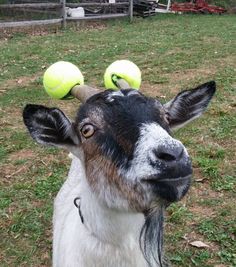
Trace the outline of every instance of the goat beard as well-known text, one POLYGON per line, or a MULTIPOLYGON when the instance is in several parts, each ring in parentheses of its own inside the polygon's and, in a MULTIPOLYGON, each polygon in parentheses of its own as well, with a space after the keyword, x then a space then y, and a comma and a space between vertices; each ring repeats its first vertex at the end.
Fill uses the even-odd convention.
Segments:
POLYGON ((166 206, 166 205, 162 204, 160 205, 155 205, 151 208, 144 212, 145 218, 145 222, 141 230, 139 240, 140 247, 145 259, 147 262, 149 267, 163 267, 167 266, 164 261, 165 261, 163 255, 163 234, 164 214, 164 210, 166 206))

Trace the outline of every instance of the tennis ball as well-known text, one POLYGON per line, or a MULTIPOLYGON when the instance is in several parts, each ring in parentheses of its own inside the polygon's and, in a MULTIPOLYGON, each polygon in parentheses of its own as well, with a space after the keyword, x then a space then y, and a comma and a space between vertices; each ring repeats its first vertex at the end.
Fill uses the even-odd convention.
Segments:
POLYGON ((116 86, 115 81, 116 80, 112 78, 120 78, 125 80, 130 86, 130 88, 137 89, 139 89, 141 84, 141 72, 137 65, 132 62, 128 60, 118 60, 114 62, 106 69, 104 76, 104 82, 106 89, 120 89, 116 86))
POLYGON ((72 97, 69 93, 74 86, 80 84, 78 85, 83 85, 84 83, 84 78, 81 72, 78 67, 73 64, 69 62, 62 61, 58 61, 50 66, 45 72, 43 78, 43 84, 46 91, 52 98, 61 99, 65 98, 72 97))

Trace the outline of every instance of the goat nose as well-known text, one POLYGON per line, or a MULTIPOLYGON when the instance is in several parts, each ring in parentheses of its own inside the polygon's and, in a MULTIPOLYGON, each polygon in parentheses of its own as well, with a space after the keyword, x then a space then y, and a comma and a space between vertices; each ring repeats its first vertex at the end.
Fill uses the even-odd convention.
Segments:
POLYGON ((184 150, 182 146, 178 145, 179 146, 175 146, 161 145, 155 150, 154 151, 155 156, 160 160, 167 162, 178 161, 183 155, 184 150))

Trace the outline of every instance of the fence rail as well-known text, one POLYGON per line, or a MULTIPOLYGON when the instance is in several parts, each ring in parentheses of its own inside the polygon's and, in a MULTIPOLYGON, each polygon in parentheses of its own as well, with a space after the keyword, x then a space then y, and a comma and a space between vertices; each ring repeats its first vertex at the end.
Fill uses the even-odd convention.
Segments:
POLYGON ((3 28, 23 27, 30 26, 41 26, 45 25, 54 24, 62 23, 62 19, 50 19, 48 20, 40 20, 24 21, 6 22, 1 22, 0 25, 0 29, 3 28))
POLYGON ((74 17, 68 17, 67 20, 69 21, 84 20, 89 20, 104 19, 116 18, 125 17, 128 15, 124 13, 117 13, 115 14, 109 14, 90 16, 78 18, 74 17))
POLYGON ((69 7, 73 8, 80 7, 95 6, 109 6, 113 7, 112 6, 116 7, 123 6, 128 6, 129 4, 129 2, 125 2, 111 3, 96 3, 92 2, 94 3, 67 3, 66 6, 69 7))
POLYGON ((24 8, 58 8, 62 7, 62 4, 58 3, 27 3, 23 4, 2 4, 0 5, 0 9, 7 9, 24 8))
POLYGON ((39 11, 40 14, 40 9, 46 9, 50 10, 50 13, 53 9, 57 9, 61 10, 58 13, 59 18, 50 19, 34 20, 17 21, 5 22, 0 22, 0 29, 3 28, 21 27, 30 26, 45 25, 62 23, 61 24, 64 29, 66 26, 66 22, 69 21, 93 20, 108 19, 126 17, 130 17, 131 22, 133 18, 133 0, 125 1, 127 2, 107 3, 92 2, 90 3, 66 3, 66 0, 60 0, 60 3, 44 3, 46 2, 38 3, 11 4, 0 4, 0 11, 5 9, 12 10, 17 9, 17 11, 22 10, 30 12, 31 9, 33 13, 34 12, 39 11), (68 17, 66 13, 66 7, 70 8, 85 7, 116 7, 118 8, 127 7, 127 11, 123 12, 107 14, 98 14, 81 17, 68 17))

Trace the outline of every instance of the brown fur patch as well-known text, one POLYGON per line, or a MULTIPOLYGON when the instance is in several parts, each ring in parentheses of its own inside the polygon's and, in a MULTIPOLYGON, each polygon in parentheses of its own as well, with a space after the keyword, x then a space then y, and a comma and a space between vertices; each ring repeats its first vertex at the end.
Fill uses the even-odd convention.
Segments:
POLYGON ((92 142, 83 146, 86 151, 86 159, 85 159, 87 178, 90 185, 93 191, 94 191, 99 195, 105 195, 106 192, 109 192, 114 198, 118 197, 123 200, 128 202, 129 208, 133 210, 140 211, 144 209, 143 205, 145 204, 146 195, 142 187, 139 183, 127 181, 125 178, 118 174, 118 170, 114 163, 109 159, 107 157, 103 156, 98 146, 92 142), (88 152, 91 148, 92 145, 92 151, 88 152))
POLYGON ((125 152, 126 155, 128 156, 132 154, 133 153, 134 145, 135 144, 133 144, 126 139, 121 136, 117 136, 117 140, 118 142, 121 146, 125 152))

